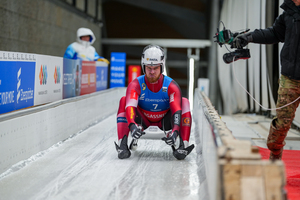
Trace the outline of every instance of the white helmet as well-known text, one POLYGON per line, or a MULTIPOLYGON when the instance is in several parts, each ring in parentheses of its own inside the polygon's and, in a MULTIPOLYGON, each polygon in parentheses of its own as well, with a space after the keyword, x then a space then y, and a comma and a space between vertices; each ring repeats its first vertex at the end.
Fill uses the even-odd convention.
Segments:
POLYGON ((145 75, 145 65, 158 65, 158 63, 161 67, 161 73, 165 72, 164 71, 165 63, 165 56, 164 51, 160 46, 154 45, 149 45, 145 47, 142 54, 141 63, 143 72, 145 75))

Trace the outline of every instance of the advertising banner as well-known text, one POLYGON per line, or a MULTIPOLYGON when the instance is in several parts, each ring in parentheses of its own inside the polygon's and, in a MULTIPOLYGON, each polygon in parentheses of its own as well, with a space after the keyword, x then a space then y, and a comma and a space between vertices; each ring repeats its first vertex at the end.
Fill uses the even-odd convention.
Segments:
POLYGON ((16 62, 10 61, 1 61, 0 64, 0 114, 8 112, 15 110, 16 94, 16 87, 17 86, 16 79, 17 75, 16 66, 16 62))
POLYGON ((63 83, 62 78, 63 72, 62 74, 63 66, 63 58, 59 57, 42 55, 37 55, 36 58, 35 81, 34 105, 44 104, 45 103, 57 101, 62 99, 62 92, 63 88, 62 87, 63 83))
POLYGON ((29 54, 13 52, 8 52, 0 51, 0 114, 6 113, 15 110, 24 108, 29 107, 34 105, 34 86, 35 64, 35 54, 29 54))
POLYGON ((128 68, 128 85, 133 80, 141 75, 141 67, 138 65, 130 65, 128 68))
POLYGON ((125 87, 125 76, 126 70, 125 72, 126 66, 126 53, 122 53, 112 52, 111 55, 111 63, 110 74, 110 88, 119 87, 125 87))
POLYGON ((97 83, 96 86, 97 84, 96 88, 97 86, 97 91, 99 91, 107 89, 108 81, 108 64, 105 62, 101 62, 97 61, 96 64, 96 79, 97 83))
POLYGON ((80 95, 81 71, 81 61, 72 59, 63 58, 63 94, 62 99, 78 96, 80 95))
POLYGON ((82 69, 81 84, 81 88, 80 95, 88 94, 91 93, 96 92, 96 62, 94 61, 82 61, 82 69))
POLYGON ((16 88, 17 93, 16 94, 16 101, 15 108, 16 110, 32 106, 34 105, 34 87, 35 67, 36 63, 34 62, 23 62, 19 61, 17 62, 16 63, 16 68, 17 72, 16 83, 17 87, 16 88))

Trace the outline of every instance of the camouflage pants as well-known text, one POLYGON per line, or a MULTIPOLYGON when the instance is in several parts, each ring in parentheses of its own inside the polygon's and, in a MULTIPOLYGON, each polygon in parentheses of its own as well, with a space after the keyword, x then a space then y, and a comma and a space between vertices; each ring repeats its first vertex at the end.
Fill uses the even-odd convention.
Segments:
MULTIPOLYGON (((267 142, 268 147, 275 155, 280 154, 285 143, 285 138, 295 116, 295 112, 300 102, 298 101, 288 106, 275 111, 277 116, 271 122, 269 134, 267 142)), ((276 108, 280 107, 292 102, 300 96, 300 80, 292 80, 282 74, 279 81, 278 97, 277 102, 276 108)))

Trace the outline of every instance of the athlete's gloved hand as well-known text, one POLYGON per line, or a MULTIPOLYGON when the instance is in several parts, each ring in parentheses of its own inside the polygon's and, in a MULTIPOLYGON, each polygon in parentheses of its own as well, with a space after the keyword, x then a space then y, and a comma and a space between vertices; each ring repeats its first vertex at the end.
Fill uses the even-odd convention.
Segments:
POLYGON ((132 123, 129 125, 129 128, 131 132, 131 134, 134 139, 138 139, 144 134, 146 134, 142 131, 142 127, 138 127, 136 124, 132 123))
POLYGON ((243 33, 245 34, 240 34, 234 38, 234 39, 231 45, 231 48, 236 48, 240 49, 247 45, 248 43, 253 41, 253 39, 251 33, 243 33))
POLYGON ((167 133, 166 137, 163 137, 162 140, 163 140, 167 143, 166 144, 170 145, 174 145, 179 134, 177 130, 173 131, 175 132, 169 131, 171 132, 167 133))

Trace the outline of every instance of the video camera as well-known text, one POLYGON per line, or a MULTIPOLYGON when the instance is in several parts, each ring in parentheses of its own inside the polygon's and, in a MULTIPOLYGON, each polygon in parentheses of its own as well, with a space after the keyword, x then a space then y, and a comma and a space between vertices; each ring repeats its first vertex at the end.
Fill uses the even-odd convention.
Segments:
MULTIPOLYGON (((219 28, 217 28, 217 32, 214 37, 217 39, 213 42, 217 42, 222 48, 222 45, 227 44, 231 45, 231 48, 233 48, 232 45, 233 42, 236 37, 240 34, 242 34, 247 32, 251 29, 248 29, 242 32, 238 33, 239 32, 233 33, 228 29, 226 29, 224 23, 221 21, 219 22, 223 24, 223 30, 219 31, 219 28)), ((228 64, 234 61, 241 59, 247 59, 251 58, 249 49, 237 48, 237 50, 230 52, 228 48, 226 47, 229 52, 230 53, 226 53, 223 55, 223 59, 226 64, 228 64)))

